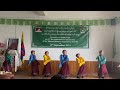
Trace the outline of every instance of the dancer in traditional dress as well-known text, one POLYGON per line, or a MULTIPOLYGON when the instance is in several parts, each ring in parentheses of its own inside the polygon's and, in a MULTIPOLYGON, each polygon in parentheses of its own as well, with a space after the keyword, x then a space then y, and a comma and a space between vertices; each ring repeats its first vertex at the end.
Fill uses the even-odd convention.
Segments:
POLYGON ((76 60, 79 65, 79 69, 77 74, 77 78, 82 78, 86 75, 85 68, 85 61, 83 57, 82 58, 78 52, 76 55, 76 58, 77 56, 76 60))
POLYGON ((3 68, 5 71, 12 72, 12 66, 11 65, 13 61, 13 59, 9 52, 9 49, 7 49, 5 53, 5 61, 3 63, 3 68))
POLYGON ((39 67, 38 66, 40 65, 36 58, 35 51, 33 50, 32 49, 31 53, 28 63, 29 64, 31 64, 32 74, 32 76, 35 76, 39 74, 39 67))
POLYGON ((50 76, 51 72, 51 62, 50 64, 51 59, 49 55, 49 53, 50 52, 46 51, 44 57, 43 55, 44 59, 44 66, 43 73, 42 74, 46 77, 50 76))
POLYGON ((107 74, 108 76, 108 73, 106 65, 106 57, 104 55, 104 51, 102 50, 99 51, 99 57, 98 55, 96 59, 98 60, 98 69, 99 67, 98 74, 99 78, 104 78, 107 74))
POLYGON ((70 73, 68 61, 69 61, 68 54, 67 56, 67 51, 65 50, 62 51, 63 54, 60 55, 60 62, 59 66, 60 70, 58 74, 59 74, 65 77, 66 78, 70 73))

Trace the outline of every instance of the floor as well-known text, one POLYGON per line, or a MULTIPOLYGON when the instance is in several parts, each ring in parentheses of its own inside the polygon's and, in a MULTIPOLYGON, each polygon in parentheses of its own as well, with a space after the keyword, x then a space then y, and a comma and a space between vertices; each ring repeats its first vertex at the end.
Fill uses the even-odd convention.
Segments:
MULTIPOLYGON (((46 77, 48 78, 41 76, 32 76, 28 73, 24 72, 18 72, 16 73, 15 74, 15 78, 13 79, 49 79, 53 76, 50 77, 46 77)), ((84 79, 99 79, 97 75, 97 72, 95 75, 95 73, 90 75, 89 75, 83 78, 84 79)), ((120 78, 120 77, 115 78, 116 76, 114 74, 113 76, 109 76, 104 79, 116 79, 120 78)), ((77 78, 74 76, 75 77, 71 76, 70 78, 70 76, 65 79, 79 79, 77 78)))

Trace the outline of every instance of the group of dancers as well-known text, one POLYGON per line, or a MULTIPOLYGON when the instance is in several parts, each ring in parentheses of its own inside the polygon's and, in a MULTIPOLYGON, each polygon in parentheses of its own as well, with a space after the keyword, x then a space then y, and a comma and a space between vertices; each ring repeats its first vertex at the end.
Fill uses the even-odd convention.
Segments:
MULTIPOLYGON (((60 70, 57 75, 58 75, 65 78, 70 74, 69 63, 68 65, 69 59, 69 58, 67 54, 67 51, 65 50, 63 50, 61 55, 60 56, 60 62, 58 66, 60 69, 60 70)), ((104 52, 105 51, 101 50, 100 49, 99 54, 96 59, 98 60, 98 77, 100 78, 104 78, 107 74, 108 76, 108 73, 106 65, 106 57, 104 56, 104 52)), ((39 67, 40 63, 38 61, 36 57, 34 49, 33 51, 32 49, 31 53, 28 63, 28 65, 31 65, 32 72, 32 76, 40 75, 39 74, 39 67)), ((84 78, 84 77, 86 74, 85 67, 86 69, 86 63, 84 58, 80 56, 80 53, 77 53, 76 56, 76 62, 78 63, 79 67, 78 73, 77 74, 77 78, 84 78)), ((49 55, 49 53, 50 52, 46 51, 43 57, 44 59, 44 67, 42 73, 43 76, 45 77, 49 77, 51 74, 51 64, 50 62, 52 61, 49 55)), ((13 72, 12 71, 12 69, 11 64, 13 60, 13 59, 10 54, 9 51, 10 50, 6 50, 5 56, 5 60, 3 64, 3 67, 5 71, 13 72)))

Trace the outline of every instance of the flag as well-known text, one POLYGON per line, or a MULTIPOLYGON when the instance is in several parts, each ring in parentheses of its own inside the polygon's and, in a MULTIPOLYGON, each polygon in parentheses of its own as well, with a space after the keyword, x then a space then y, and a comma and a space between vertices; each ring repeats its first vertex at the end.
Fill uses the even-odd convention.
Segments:
POLYGON ((42 27, 36 27, 35 31, 38 32, 42 32, 42 27))
POLYGON ((113 47, 112 54, 112 58, 114 58, 116 54, 116 47, 115 36, 115 32, 114 35, 113 42, 112 49, 113 47))
POLYGON ((23 64, 23 56, 25 56, 25 52, 24 41, 24 33, 22 32, 21 45, 21 60, 23 64))

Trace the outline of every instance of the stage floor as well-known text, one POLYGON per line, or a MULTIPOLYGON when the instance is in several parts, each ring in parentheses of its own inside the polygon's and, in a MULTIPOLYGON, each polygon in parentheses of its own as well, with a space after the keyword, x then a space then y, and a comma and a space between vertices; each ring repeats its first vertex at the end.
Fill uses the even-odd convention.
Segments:
MULTIPOLYGON (((15 74, 15 78, 13 79, 51 79, 52 75, 51 77, 43 77, 42 75, 36 76, 32 76, 28 73, 24 72, 18 72, 16 73, 15 74)), ((99 79, 97 75, 97 73, 93 73, 95 74, 88 75, 82 79, 99 79)), ((104 79, 118 79, 120 78, 114 75, 110 76, 109 76, 104 79)), ((79 79, 75 77, 77 76, 69 76, 65 79, 79 79)))

